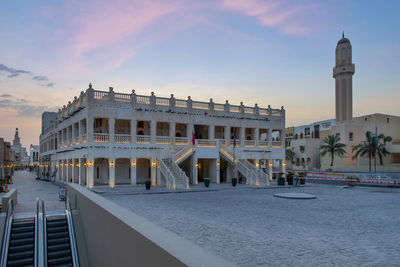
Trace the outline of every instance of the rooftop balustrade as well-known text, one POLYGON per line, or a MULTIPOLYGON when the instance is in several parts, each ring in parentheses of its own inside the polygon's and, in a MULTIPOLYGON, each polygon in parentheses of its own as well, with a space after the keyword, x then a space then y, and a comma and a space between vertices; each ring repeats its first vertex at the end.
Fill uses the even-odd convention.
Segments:
POLYGON ((231 105, 227 100, 225 104, 216 103, 215 104, 211 98, 209 102, 193 101, 190 96, 186 100, 180 99, 175 99, 172 93, 170 98, 162 97, 156 97, 152 91, 151 96, 141 95, 137 95, 133 89, 131 94, 121 93, 115 93, 111 86, 109 91, 104 91, 94 90, 90 84, 86 92, 82 91, 79 97, 75 97, 73 101, 69 101, 68 104, 58 111, 58 118, 61 119, 68 117, 78 110, 85 106, 87 102, 103 101, 132 104, 134 106, 147 106, 149 105, 153 107, 167 107, 171 109, 207 110, 214 112, 221 112, 251 114, 262 116, 284 117, 285 111, 282 106, 281 109, 273 109, 269 106, 266 108, 259 108, 256 103, 254 107, 244 106, 242 101, 239 105, 231 105))

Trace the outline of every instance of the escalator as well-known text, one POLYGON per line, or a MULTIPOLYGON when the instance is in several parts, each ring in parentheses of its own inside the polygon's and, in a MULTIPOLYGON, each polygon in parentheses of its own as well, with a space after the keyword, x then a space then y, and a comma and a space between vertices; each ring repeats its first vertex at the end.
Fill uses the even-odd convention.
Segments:
POLYGON ((66 215, 61 215, 63 216, 49 217, 46 218, 47 238, 47 260, 48 266, 73 266, 71 251, 70 240, 69 236, 68 223, 66 215))
POLYGON ((35 254, 35 222, 34 217, 30 219, 14 219, 12 223, 11 230, 10 240, 9 244, 7 262, 7 266, 34 266, 35 254))
POLYGON ((36 214, 31 218, 23 218, 18 219, 14 218, 12 199, 7 206, 1 249, 0 267, 17 266, 30 266, 34 267, 51 266, 68 266, 79 267, 79 262, 75 238, 74 228, 69 199, 66 202, 66 209, 58 214, 48 215, 46 217, 43 200, 37 200, 36 214))

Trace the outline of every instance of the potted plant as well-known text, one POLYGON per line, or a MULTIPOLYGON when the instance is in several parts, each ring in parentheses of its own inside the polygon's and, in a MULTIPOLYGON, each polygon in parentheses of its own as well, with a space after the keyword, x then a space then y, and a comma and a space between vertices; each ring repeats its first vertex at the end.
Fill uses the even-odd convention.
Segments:
POLYGON ((232 185, 234 188, 237 184, 237 178, 232 178, 232 185))
POLYGON ((150 190, 151 184, 151 182, 152 181, 149 180, 145 181, 145 184, 146 190, 150 190))
POLYGON ((304 172, 300 172, 298 173, 299 177, 300 184, 305 184, 305 180, 304 176, 305 178, 305 173, 304 172))
POLYGON ((285 185, 285 178, 283 177, 284 173, 282 172, 280 172, 279 175, 278 181, 278 185, 285 185))
POLYGON ((210 184, 210 179, 208 178, 204 178, 204 183, 205 187, 207 187, 208 188, 210 184))
POLYGON ((288 185, 293 185, 293 180, 294 174, 293 172, 289 172, 286 178, 288 185))

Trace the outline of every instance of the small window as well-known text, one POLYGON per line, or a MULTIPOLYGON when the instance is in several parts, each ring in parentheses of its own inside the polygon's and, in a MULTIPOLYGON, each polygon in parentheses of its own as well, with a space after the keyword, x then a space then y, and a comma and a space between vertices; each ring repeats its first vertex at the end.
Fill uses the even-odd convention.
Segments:
POLYGON ((349 135, 349 141, 353 141, 353 132, 350 132, 349 135))
POLYGON ((298 139, 298 134, 295 134, 295 139, 298 139))
POLYGON ((340 137, 340 133, 336 133, 335 135, 340 137))
POLYGON ((300 134, 300 139, 303 139, 303 133, 300 134))
POLYGON ((367 118, 365 118, 365 121, 367 121, 367 118))
POLYGON ((300 152, 303 153, 304 153, 305 149, 305 146, 300 146, 300 152))
POLYGON ((389 123, 389 118, 387 118, 387 123, 389 123))

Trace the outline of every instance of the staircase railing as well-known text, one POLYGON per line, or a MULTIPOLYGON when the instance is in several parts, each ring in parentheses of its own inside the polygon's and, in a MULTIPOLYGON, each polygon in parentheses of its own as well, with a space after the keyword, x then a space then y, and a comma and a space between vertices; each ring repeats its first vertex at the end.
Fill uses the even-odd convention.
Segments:
POLYGON ((47 245, 46 236, 46 225, 45 216, 44 201, 41 199, 37 198, 37 202, 35 220, 35 243, 36 241, 35 250, 35 266, 39 267, 42 266, 47 266, 47 254, 46 243, 47 245))
POLYGON ((176 151, 174 154, 174 156, 175 162, 179 162, 182 159, 187 155, 191 153, 194 149, 193 145, 192 144, 188 144, 190 145, 185 146, 181 149, 176 151))
POLYGON ((164 161, 164 159, 160 161, 160 170, 164 177, 166 181, 166 185, 168 189, 176 189, 176 184, 175 177, 171 172, 167 165, 164 161))
POLYGON ((6 267, 7 265, 7 261, 9 245, 10 239, 12 222, 13 218, 13 211, 14 213, 13 206, 13 201, 14 200, 10 199, 7 205, 6 212, 4 228, 2 242, 1 259, 0 266, 2 267, 6 267))
POLYGON ((173 171, 184 183, 184 185, 186 189, 189 189, 189 180, 185 173, 178 165, 175 161, 171 161, 171 166, 173 170, 173 171))
POLYGON ((254 185, 260 185, 260 182, 269 186, 269 179, 268 174, 264 173, 263 171, 252 164, 247 160, 243 159, 239 161, 241 162, 249 169, 253 171, 256 176, 256 184, 254 185))

